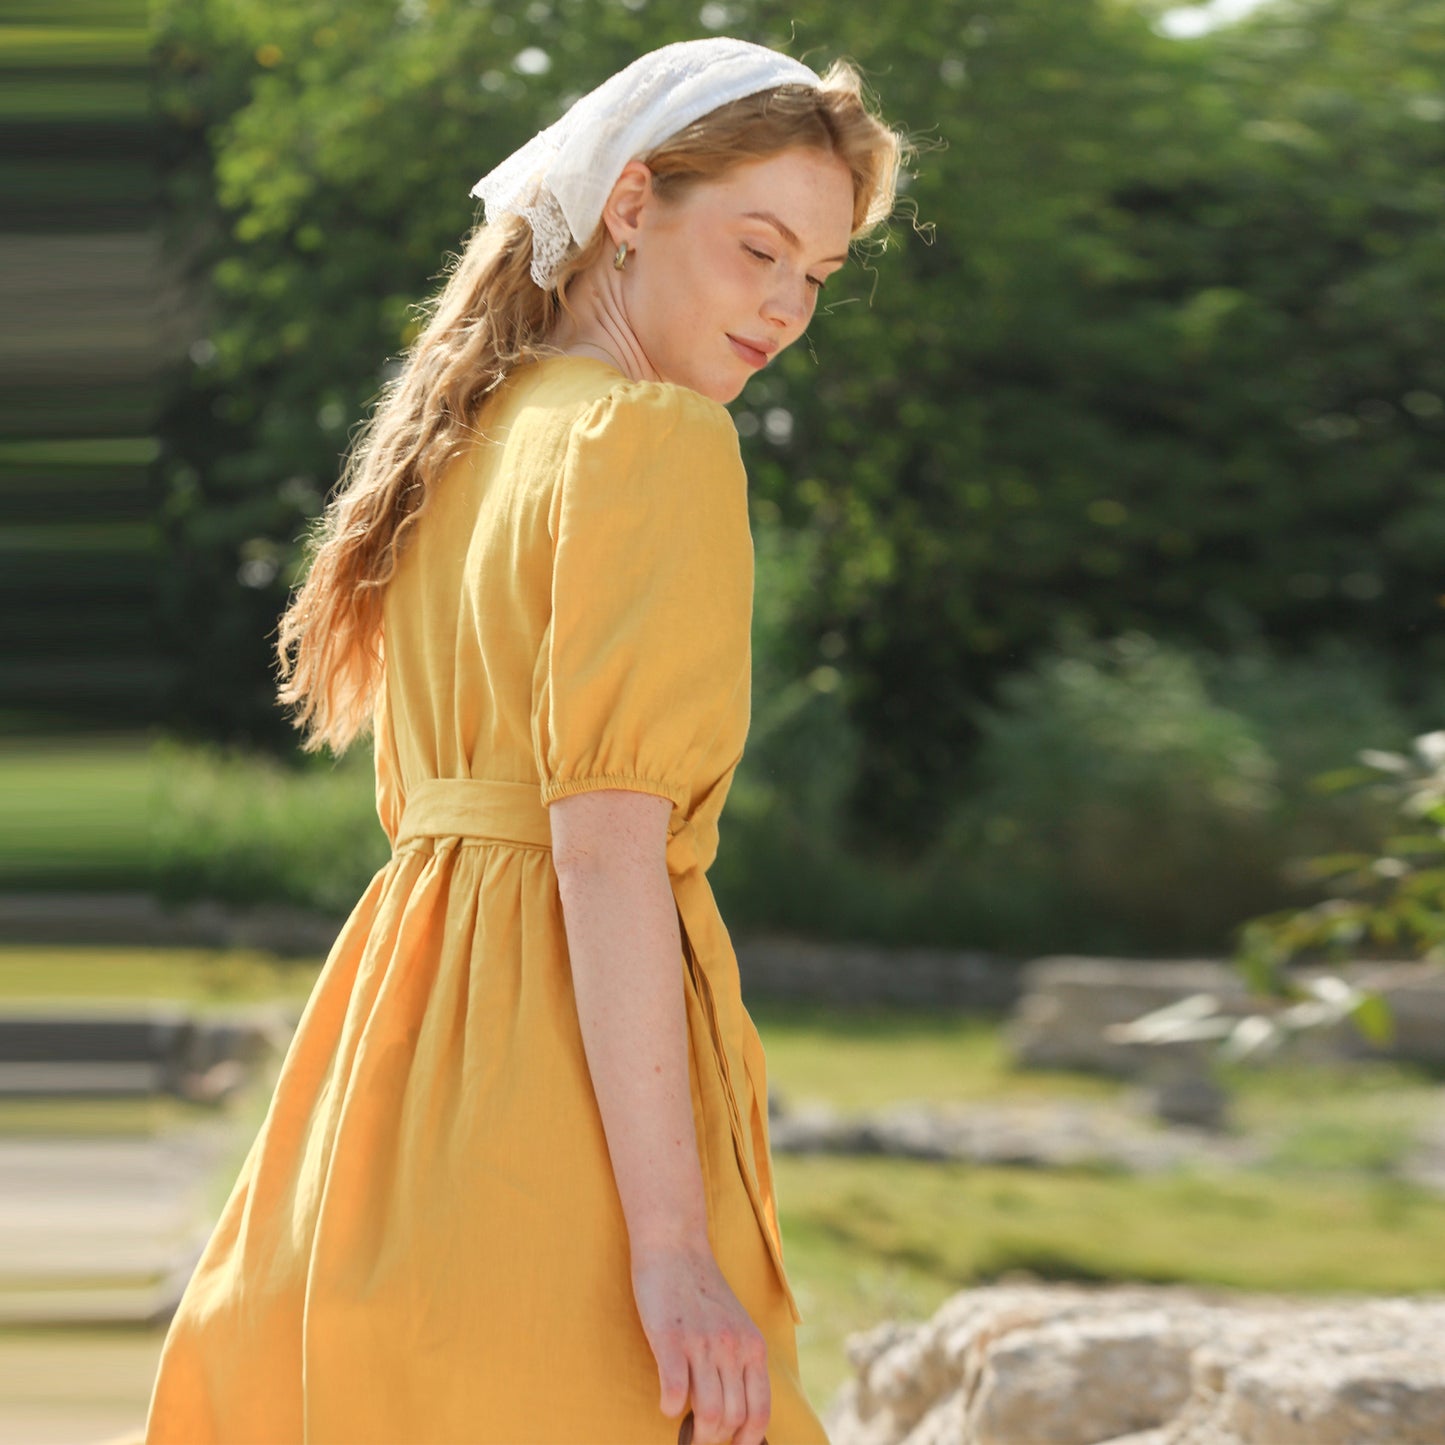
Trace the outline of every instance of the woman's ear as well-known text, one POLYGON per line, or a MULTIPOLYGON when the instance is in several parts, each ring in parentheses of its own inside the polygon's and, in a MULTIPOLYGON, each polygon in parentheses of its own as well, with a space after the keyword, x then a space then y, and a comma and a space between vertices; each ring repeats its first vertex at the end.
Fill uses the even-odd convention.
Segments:
POLYGON ((652 188, 652 172, 641 160, 631 160, 626 164, 615 183, 603 210, 603 219, 614 244, 634 242, 641 227, 644 211, 654 200, 652 188))

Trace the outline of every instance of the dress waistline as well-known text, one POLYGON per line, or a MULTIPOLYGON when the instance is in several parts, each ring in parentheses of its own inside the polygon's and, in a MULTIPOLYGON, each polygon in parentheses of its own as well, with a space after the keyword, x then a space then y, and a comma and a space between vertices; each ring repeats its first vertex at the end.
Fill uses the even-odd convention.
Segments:
POLYGON ((419 837, 469 836, 551 849, 549 814, 540 800, 538 784, 471 778, 434 778, 421 780, 408 788, 394 846, 398 847, 419 837))
MULTIPOLYGON (((431 778, 418 781, 408 789, 393 848, 423 837, 475 837, 550 850, 552 840, 547 806, 541 802, 540 784, 480 778, 431 778)), ((692 872, 703 874, 698 838, 693 822, 673 814, 666 846, 668 872, 677 878, 692 872)))

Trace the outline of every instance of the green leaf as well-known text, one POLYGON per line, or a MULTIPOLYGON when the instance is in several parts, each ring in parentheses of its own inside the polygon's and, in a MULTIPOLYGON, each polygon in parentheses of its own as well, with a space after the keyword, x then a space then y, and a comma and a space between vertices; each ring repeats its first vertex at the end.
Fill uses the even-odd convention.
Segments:
POLYGON ((1379 1046, 1387 1045, 1392 1042, 1395 1034, 1395 1023, 1393 1011, 1387 1001, 1378 992, 1366 991, 1350 1013, 1360 1033, 1369 1043, 1379 1046))

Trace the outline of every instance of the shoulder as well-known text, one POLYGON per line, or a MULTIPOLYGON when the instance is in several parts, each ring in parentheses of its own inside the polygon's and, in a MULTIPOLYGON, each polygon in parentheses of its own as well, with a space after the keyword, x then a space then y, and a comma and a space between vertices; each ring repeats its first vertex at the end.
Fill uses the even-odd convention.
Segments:
POLYGON ((581 444, 611 442, 630 450, 636 448, 651 451, 676 447, 702 447, 728 455, 738 454, 738 434, 730 414, 722 404, 686 386, 670 382, 634 381, 620 376, 580 409, 574 423, 574 435, 581 444))
POLYGON ((686 386, 664 381, 632 381, 604 362, 584 357, 549 358, 524 370, 518 420, 529 443, 547 434, 561 449, 596 453, 618 448, 629 451, 637 447, 657 455, 681 446, 741 467, 738 431, 726 406, 686 386))
POLYGON ((725 407, 691 388, 671 383, 630 380, 613 372, 601 391, 574 411, 565 456, 553 496, 553 520, 557 529, 570 517, 572 524, 608 532, 697 535, 715 540, 748 531, 748 481, 735 425, 725 407))
POLYGON ((610 505, 625 503, 656 514, 687 507, 700 514, 714 508, 746 507, 747 479, 736 428, 725 406, 689 388, 675 383, 630 380, 614 373, 606 388, 577 411, 570 433, 565 471, 574 489, 596 493, 610 505))

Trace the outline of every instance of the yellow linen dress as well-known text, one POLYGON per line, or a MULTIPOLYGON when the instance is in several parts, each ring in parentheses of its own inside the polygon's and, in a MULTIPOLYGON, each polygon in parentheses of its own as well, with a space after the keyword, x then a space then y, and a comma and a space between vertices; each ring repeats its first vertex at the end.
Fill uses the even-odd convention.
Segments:
POLYGON ((828 1445, 799 1380, 794 1326, 802 1319, 785 1272, 770 1163, 764 1051, 741 996, 736 958, 704 873, 718 848, 718 819, 749 728, 753 556, 744 473, 732 420, 723 406, 678 384, 633 382, 599 359, 561 355, 518 368, 478 411, 479 439, 445 469, 407 537, 384 603, 384 685, 376 700, 374 746, 378 816, 393 848, 337 937, 282 1064, 269 1110, 167 1331, 148 1413, 147 1445, 484 1442, 488 1445, 675 1445, 681 1419, 661 1415, 659 1375, 632 1297, 628 1238, 577 1019, 546 804, 582 790, 626 787, 671 799, 666 861, 680 916, 690 1083, 712 1244, 724 1276, 768 1341, 772 1405, 769 1445, 828 1445))

